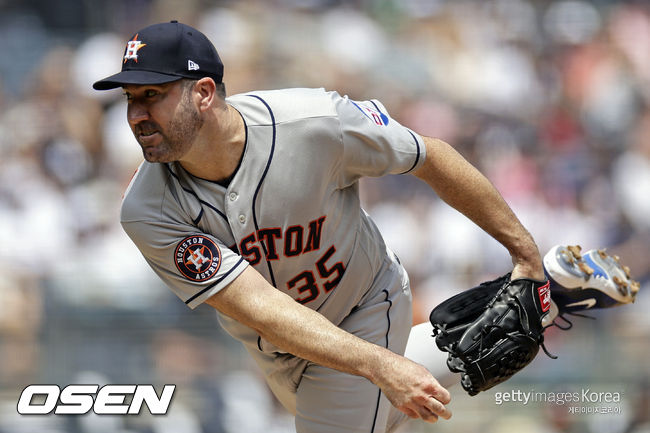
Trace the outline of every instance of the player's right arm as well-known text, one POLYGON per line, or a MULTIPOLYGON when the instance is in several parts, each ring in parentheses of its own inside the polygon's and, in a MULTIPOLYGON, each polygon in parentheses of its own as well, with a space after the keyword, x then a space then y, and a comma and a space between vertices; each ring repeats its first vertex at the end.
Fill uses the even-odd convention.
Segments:
POLYGON ((283 350, 321 365, 347 373, 362 376, 379 386, 393 405, 408 416, 434 422, 440 417, 448 419, 452 413, 444 406, 450 402, 450 395, 424 367, 386 349, 368 342, 342 330, 334 325, 322 315, 296 302, 292 298, 271 286, 259 273, 249 266, 230 284, 205 301, 222 313, 253 329, 263 338, 283 350))
POLYGON ((521 223, 500 194, 489 180, 448 144, 441 140, 423 136, 426 147, 426 157, 423 163, 413 174, 430 185, 442 200, 463 214, 507 248, 511 255, 514 267, 511 278, 529 277, 539 280, 545 279, 540 255, 536 244, 531 235, 521 223))

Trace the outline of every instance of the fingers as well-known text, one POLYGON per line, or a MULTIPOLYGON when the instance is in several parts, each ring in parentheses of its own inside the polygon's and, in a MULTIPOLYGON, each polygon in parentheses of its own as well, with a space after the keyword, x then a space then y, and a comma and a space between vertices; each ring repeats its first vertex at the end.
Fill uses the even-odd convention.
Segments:
POLYGON ((438 416, 432 413, 425 409, 422 409, 418 414, 418 418, 420 418, 425 421, 430 423, 434 423, 438 420, 438 416))
POLYGON ((447 420, 451 418, 452 414, 450 410, 440 401, 434 397, 432 395, 428 400, 425 408, 435 417, 436 421, 439 416, 447 420))
POLYGON ((446 419, 451 418, 451 412, 444 406, 451 402, 451 396, 448 390, 440 385, 434 378, 433 382, 426 390, 429 395, 425 405, 431 412, 446 419))
POLYGON ((417 419, 419 418, 430 423, 434 423, 441 417, 444 419, 450 419, 452 415, 451 411, 448 409, 441 403, 433 397, 430 396, 426 401, 418 405, 414 408, 403 408, 402 411, 411 418, 417 419))
POLYGON ((450 419, 452 415, 451 411, 446 407, 443 403, 433 396, 427 396, 421 404, 417 409, 418 414, 420 418, 428 422, 434 423, 441 417, 444 419, 450 419))
POLYGON ((434 385, 431 390, 431 395, 438 401, 443 404, 449 404, 451 400, 451 396, 448 390, 442 386, 436 381, 434 385))
MULTIPOLYGON (((405 414, 412 418, 419 419, 432 423, 436 422, 441 417, 446 420, 451 419, 452 413, 444 404, 449 403, 450 399, 447 391, 446 396, 445 403, 441 402, 439 399, 432 395, 425 396, 413 401, 410 407, 408 406, 401 409, 405 414)), ((440 387, 441 390, 446 391, 444 388, 440 387)))
POLYGON ((395 357, 400 361, 399 368, 392 370, 392 374, 386 376, 388 380, 381 383, 382 391, 393 405, 411 418, 419 418, 431 423, 435 422, 440 418, 449 419, 453 413, 445 407, 452 400, 449 391, 440 385, 426 368, 403 357, 395 357))
POLYGON ((401 408, 399 409, 408 416, 413 419, 422 419, 428 422, 432 423, 437 421, 438 416, 434 414, 425 408, 418 406, 415 410, 407 407, 401 408))

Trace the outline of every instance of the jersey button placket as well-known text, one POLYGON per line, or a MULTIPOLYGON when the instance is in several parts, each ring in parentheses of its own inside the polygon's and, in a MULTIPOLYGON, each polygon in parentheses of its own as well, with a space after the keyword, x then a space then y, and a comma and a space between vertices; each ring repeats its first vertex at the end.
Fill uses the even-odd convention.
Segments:
POLYGON ((226 214, 234 234, 235 238, 239 238, 242 234, 241 231, 244 230, 247 222, 246 210, 244 209, 245 205, 242 201, 235 185, 230 184, 231 189, 227 189, 225 195, 225 206, 226 214), (235 223, 236 220, 239 224, 235 223))

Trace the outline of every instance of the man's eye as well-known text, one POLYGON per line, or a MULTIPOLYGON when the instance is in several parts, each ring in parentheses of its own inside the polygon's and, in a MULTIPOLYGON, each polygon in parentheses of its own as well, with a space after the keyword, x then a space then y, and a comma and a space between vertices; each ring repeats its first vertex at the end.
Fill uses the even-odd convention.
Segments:
POLYGON ((155 90, 146 90, 144 93, 145 97, 149 98, 154 96, 158 94, 157 93, 155 90))
POLYGON ((122 93, 124 94, 122 95, 126 97, 127 101, 131 101, 133 99, 132 95, 127 93, 122 93))

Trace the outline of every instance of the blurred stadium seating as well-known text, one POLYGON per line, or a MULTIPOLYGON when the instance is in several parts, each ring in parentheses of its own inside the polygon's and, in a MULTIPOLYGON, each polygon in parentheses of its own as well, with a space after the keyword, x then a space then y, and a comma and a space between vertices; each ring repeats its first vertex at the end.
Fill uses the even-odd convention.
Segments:
MULTIPOLYGON (((618 414, 570 414, 567 407, 547 402, 496 405, 493 392, 470 398, 455 389, 452 421, 436 424, 410 423, 403 432, 496 432, 641 433, 650 431, 650 199, 650 5, 645 1, 523 0, 319 0, 223 1, 119 0, 110 2, 73 0, 0 1, 0 396, 0 433, 167 433, 292 432, 292 420, 278 407, 239 345, 222 332, 209 306, 190 311, 160 283, 118 226, 120 196, 142 156, 125 120, 125 103, 120 91, 94 92, 90 83, 118 70, 125 42, 136 29, 154 22, 176 19, 198 27, 212 39, 226 64, 225 79, 228 93, 286 87, 324 87, 358 99, 379 98, 397 120, 419 132, 449 141, 493 181, 537 240, 542 252, 558 243, 578 243, 587 248, 606 246, 628 263, 642 286, 636 305, 594 313, 598 321, 576 319, 572 331, 549 330, 547 346, 561 358, 538 360, 498 390, 577 391, 587 388, 623 393, 618 414), (169 417, 21 417, 15 413, 20 390, 32 383, 176 383, 178 390, 169 417)), ((414 177, 390 177, 362 181, 363 202, 411 273, 417 319, 424 321, 433 305, 458 291, 508 270, 509 258, 504 249, 446 205, 414 177)))

